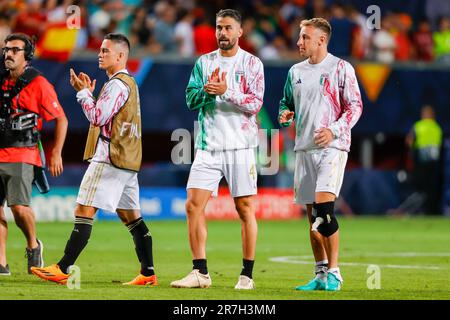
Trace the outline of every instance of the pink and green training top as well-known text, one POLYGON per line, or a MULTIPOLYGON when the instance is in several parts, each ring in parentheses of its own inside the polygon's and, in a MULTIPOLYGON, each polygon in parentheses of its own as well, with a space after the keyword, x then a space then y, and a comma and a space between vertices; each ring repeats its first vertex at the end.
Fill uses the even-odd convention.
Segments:
MULTIPOLYGON (((354 69, 351 64, 328 53, 323 61, 317 64, 312 64, 307 60, 296 64, 289 69, 287 80, 285 84, 283 97, 280 102, 279 115, 285 110, 295 111, 296 131, 295 151, 306 151, 319 148, 314 142, 314 132, 321 128, 328 128, 332 131, 335 138, 331 143, 329 147, 349 152, 351 143, 351 129, 361 116, 363 107, 359 88, 354 69)), ((282 125, 287 127, 290 123, 282 125)))
POLYGON ((199 126, 195 144, 196 149, 212 151, 233 150, 258 147, 258 128, 256 116, 263 104, 264 87, 264 74, 263 65, 259 58, 239 48, 235 56, 231 57, 225 57, 220 54, 219 50, 203 55, 197 60, 191 74, 186 91, 186 100, 189 110, 198 110, 198 116, 199 126), (213 71, 219 67, 221 76, 226 71, 227 90, 223 95, 219 96, 210 95, 205 92, 204 87, 213 71))

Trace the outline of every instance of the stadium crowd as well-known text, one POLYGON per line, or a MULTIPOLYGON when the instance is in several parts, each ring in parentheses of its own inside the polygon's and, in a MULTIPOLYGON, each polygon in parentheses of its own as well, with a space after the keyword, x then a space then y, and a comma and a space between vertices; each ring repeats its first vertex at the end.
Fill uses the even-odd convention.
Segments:
POLYGON ((405 5, 405 12, 383 8, 379 29, 371 30, 366 26, 367 18, 370 14, 356 8, 355 1, 311 0, 242 0, 238 1, 224 0, 217 1, 197 0, 81 0, 74 1, 61 0, 0 0, 0 45, 3 45, 3 40, 10 32, 22 32, 40 39, 49 29, 49 25, 64 24, 71 13, 66 12, 70 5, 77 5, 81 12, 80 27, 76 36, 76 42, 70 49, 71 53, 75 53, 97 50, 105 34, 112 32, 122 32, 130 38, 136 54, 156 56, 161 55, 169 55, 185 57, 193 57, 216 49, 215 30, 215 14, 220 8, 231 7, 242 10, 244 18, 243 25, 244 35, 240 42, 241 47, 265 60, 298 59, 296 43, 298 39, 299 23, 302 19, 314 17, 323 17, 329 20, 333 29, 330 51, 338 56, 372 60, 388 63, 396 61, 450 61, 450 2, 445 0, 432 0, 412 1, 418 4, 411 11, 411 6, 405 5))

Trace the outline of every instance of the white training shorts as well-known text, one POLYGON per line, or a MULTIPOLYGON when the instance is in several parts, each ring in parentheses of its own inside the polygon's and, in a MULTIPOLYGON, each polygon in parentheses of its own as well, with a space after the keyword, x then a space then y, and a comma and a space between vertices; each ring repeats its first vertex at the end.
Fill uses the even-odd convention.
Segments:
POLYGON ((77 199, 77 203, 82 205, 89 206, 105 210, 110 212, 114 212, 118 209, 125 209, 129 210, 133 209, 140 210, 139 199, 139 186, 136 172, 117 168, 107 163, 91 162, 82 180, 77 199))
POLYGON ((311 204, 315 202, 315 193, 320 192, 329 192, 334 194, 338 197, 342 185, 348 153, 344 151, 332 148, 324 148, 305 151, 296 151, 296 160, 294 178, 294 184, 295 202, 301 204, 311 204))
POLYGON ((257 194, 257 177, 255 149, 251 148, 247 149, 218 151, 213 151, 197 150, 194 161, 191 168, 186 189, 197 188, 212 191, 214 196, 217 196, 218 187, 221 179, 225 177, 232 197, 237 197, 257 194))

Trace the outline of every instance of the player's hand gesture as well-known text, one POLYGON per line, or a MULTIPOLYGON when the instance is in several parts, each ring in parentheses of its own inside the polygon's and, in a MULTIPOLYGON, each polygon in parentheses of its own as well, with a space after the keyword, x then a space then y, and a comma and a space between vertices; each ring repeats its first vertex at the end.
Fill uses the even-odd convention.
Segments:
POLYGON ((91 93, 95 90, 96 80, 95 78, 92 82, 90 78, 86 73, 80 72, 80 77, 88 84, 88 88, 91 93))
POLYGON ((208 83, 204 86, 205 92, 212 95, 222 95, 226 92, 227 88, 226 77, 227 72, 223 72, 219 78, 219 74, 220 70, 217 68, 208 79, 208 83))
POLYGON ((294 111, 284 110, 279 119, 280 124, 284 124, 288 123, 293 120, 295 113, 294 111))
POLYGON ((315 133, 314 140, 316 145, 317 145, 320 147, 326 147, 333 141, 334 137, 334 136, 331 130, 327 128, 321 128, 315 131, 315 133))
POLYGON ((209 77, 208 75, 208 81, 207 83, 215 82, 219 82, 219 75, 220 69, 219 67, 215 69, 209 77))
POLYGON ((79 91, 88 88, 92 93, 94 89, 96 81, 95 79, 92 83, 90 79, 86 74, 82 73, 81 73, 77 76, 73 69, 71 67, 70 72, 70 83, 74 89, 78 92, 79 91))

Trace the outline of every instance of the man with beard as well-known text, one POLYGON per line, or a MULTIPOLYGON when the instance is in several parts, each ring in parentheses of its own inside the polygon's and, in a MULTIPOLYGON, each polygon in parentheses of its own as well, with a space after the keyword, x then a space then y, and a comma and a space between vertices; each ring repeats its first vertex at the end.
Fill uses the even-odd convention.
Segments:
POLYGON ((217 195, 218 185, 223 176, 226 179, 241 222, 241 228, 243 255, 243 268, 234 289, 255 289, 252 274, 255 256, 257 233, 257 224, 255 214, 255 196, 257 192, 255 150, 258 144, 257 137, 258 129, 256 117, 263 103, 264 87, 263 63, 256 57, 241 49, 238 44, 242 32, 241 23, 242 19, 238 10, 226 9, 218 12, 216 16, 216 37, 219 49, 199 57, 194 67, 186 91, 186 99, 189 110, 198 110, 199 130, 195 144, 196 154, 187 185, 187 200, 186 205, 189 239, 193 262, 193 270, 184 278, 171 283, 171 287, 184 288, 206 288, 211 286, 211 278, 207 270, 206 249, 207 229, 205 215, 205 208, 211 195, 217 195))
MULTIPOLYGON (((34 54, 34 45, 32 40, 29 36, 19 33, 7 35, 3 49, 3 58, 0 62, 4 68, 0 75, 1 88, 0 103, 0 275, 11 275, 6 257, 7 223, 3 208, 6 201, 10 208, 17 226, 21 229, 27 240, 26 255, 28 262, 28 273, 31 273, 31 267, 35 266, 39 267, 43 266, 43 242, 36 237, 35 215, 30 205, 32 188, 32 184, 38 177, 45 179, 43 175, 44 160, 41 156, 40 137, 39 131, 42 127, 42 118, 46 121, 55 121, 54 142, 48 156, 48 168, 53 177, 59 176, 63 171, 63 166, 61 154, 67 131, 68 123, 53 86, 35 69, 30 65, 34 54)), ((48 184, 45 189, 40 191, 48 193, 48 184)))

